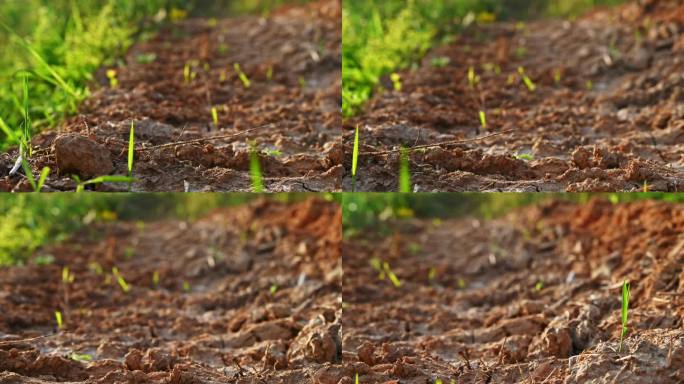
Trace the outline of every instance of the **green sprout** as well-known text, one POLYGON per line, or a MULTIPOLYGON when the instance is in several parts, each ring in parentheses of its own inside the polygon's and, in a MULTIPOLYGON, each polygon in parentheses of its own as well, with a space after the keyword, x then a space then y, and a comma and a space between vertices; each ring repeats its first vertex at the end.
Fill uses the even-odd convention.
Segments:
POLYGON ((306 80, 303 76, 299 76, 298 81, 299 84, 301 88, 305 88, 306 86, 306 80))
POLYGON ((435 267, 431 267, 428 272, 428 281, 431 282, 435 281, 435 280, 437 276, 437 270, 435 267))
POLYGON ((215 129, 218 129, 218 111, 216 107, 212 107, 211 110, 212 119, 214 126, 215 129))
POLYGON ((62 329, 63 327, 63 320, 61 311, 55 311, 54 313, 58 329, 62 329))
POLYGON ((62 268, 62 281, 64 285, 70 284, 74 282, 75 278, 74 274, 70 272, 70 269, 66 266, 62 268))
POLYGON ((267 69, 266 76, 267 80, 270 81, 273 79, 273 66, 269 66, 267 69))
POLYGON ((622 286, 622 295, 621 318, 621 326, 620 343, 618 348, 618 352, 621 352, 624 338, 627 334, 628 330, 627 324, 628 320, 629 302, 630 296, 630 283, 625 279, 622 286))
POLYGON ((479 82, 480 81, 480 77, 475 73, 475 69, 471 66, 468 70, 467 76, 468 82, 470 88, 474 88, 479 82))
POLYGON ((442 68, 447 66, 450 62, 450 59, 447 57, 436 57, 431 59, 431 66, 438 68, 442 68))
POLYGON ((184 67, 184 69, 183 71, 185 83, 190 83, 194 77, 193 74, 191 66, 189 62, 187 62, 184 67))
POLYGON ((484 111, 479 111, 479 116, 481 125, 484 130, 488 129, 487 128, 487 126, 486 115, 484 111))
POLYGON ((532 80, 527 76, 523 67, 522 66, 518 68, 518 72, 523 80, 525 84, 530 92, 534 92, 536 90, 536 86, 532 80))
POLYGON ((436 379, 434 384, 443 384, 443 381, 439 378, 436 379))
POLYGON ((51 170, 49 167, 45 167, 41 170, 41 174, 39 176, 38 180, 35 180, 32 170, 28 163, 23 156, 21 160, 21 165, 26 175, 28 181, 34 192, 39 192, 41 191, 48 176, 51 170))
POLYGON ((399 192, 404 193, 411 193, 411 183, 409 167, 409 162, 408 155, 409 151, 405 148, 402 147, 400 153, 400 159, 399 182, 399 192))
POLYGON ((76 176, 75 178, 77 182, 76 192, 79 193, 83 192, 85 190, 85 186, 89 185, 93 185, 105 183, 109 182, 114 183, 128 183, 128 184, 132 183, 135 179, 131 177, 125 176, 119 176, 114 175, 110 176, 100 176, 87 181, 81 182, 76 176))
POLYGON ((359 384, 359 376, 357 372, 355 375, 354 383, 356 384, 359 384))
POLYGON ((242 71, 239 63, 234 63, 234 69, 245 88, 250 88, 251 84, 251 83, 249 79, 246 74, 242 71))
POLYGON ((359 126, 357 125, 356 127, 354 141, 353 149, 352 166, 352 192, 355 192, 356 178, 358 162, 359 148, 359 126))
POLYGON ((515 157, 516 159, 526 161, 530 161, 534 160, 534 156, 530 154, 524 153, 520 154, 516 154, 515 157))
POLYGON ((149 64, 153 62, 157 59, 157 55, 154 53, 144 53, 136 56, 136 61, 141 64, 149 64))
POLYGON ((154 270, 152 279, 154 288, 156 289, 159 285, 160 281, 160 276, 159 271, 155 271, 154 270))
POLYGON ((585 86, 588 91, 592 91, 594 87, 593 82, 593 81, 589 79, 589 80, 586 81, 585 86))
POLYGON ((392 271, 388 262, 383 262, 383 269, 389 278, 393 285, 397 288, 401 287, 401 283, 396 274, 392 271))
POLYGON ((390 76, 390 81, 391 79, 393 85, 393 89, 396 91, 401 91, 402 88, 401 77, 398 73, 392 73, 390 76))
POLYGON ((562 78, 562 74, 560 69, 556 69, 554 72, 554 80, 556 84, 560 84, 562 78))
POLYGON ((119 285, 124 293, 128 293, 130 291, 130 287, 123 277, 120 273, 117 267, 113 267, 112 269, 112 273, 116 278, 119 285))
POLYGON ((263 179, 258 153, 255 147, 254 143, 250 143, 250 176, 252 184, 252 191, 256 193, 262 193, 264 189, 263 179))
POLYGON ((275 157, 279 157, 283 155, 282 151, 275 149, 274 149, 267 148, 262 151, 266 156, 275 157))
POLYGON ((647 193, 649 193, 651 189, 651 187, 647 180, 644 180, 642 187, 642 192, 647 193))
POLYGON ((190 292, 191 288, 189 282, 185 281, 183 281, 182 286, 183 291, 187 293, 188 292, 190 292))
POLYGON ((275 295, 279 288, 278 284, 275 283, 270 286, 269 291, 271 295, 275 295))
POLYGON ((466 287, 466 283, 464 279, 462 278, 458 278, 457 280, 457 284, 458 288, 463 289, 467 288, 466 287))
POLYGON ((544 284, 543 280, 538 280, 535 285, 534 289, 538 292, 542 290, 544 286, 544 284))
POLYGON ((132 120, 129 134, 128 157, 128 176, 130 180, 129 183, 129 191, 131 190, 132 182, 132 177, 134 161, 134 156, 135 138, 134 134, 135 126, 135 122, 132 120))
POLYGON ((92 355, 87 354, 83 354, 71 353, 69 356, 70 359, 75 361, 86 362, 92 361, 93 359, 92 355))

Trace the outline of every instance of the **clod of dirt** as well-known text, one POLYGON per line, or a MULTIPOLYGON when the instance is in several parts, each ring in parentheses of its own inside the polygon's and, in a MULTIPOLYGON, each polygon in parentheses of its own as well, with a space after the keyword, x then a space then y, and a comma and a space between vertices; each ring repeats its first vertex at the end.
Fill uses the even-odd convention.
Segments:
POLYGON ((112 172, 114 168, 108 149, 92 140, 78 134, 67 134, 59 136, 54 142, 53 147, 60 174, 76 174, 82 178, 87 179, 108 174, 112 172))

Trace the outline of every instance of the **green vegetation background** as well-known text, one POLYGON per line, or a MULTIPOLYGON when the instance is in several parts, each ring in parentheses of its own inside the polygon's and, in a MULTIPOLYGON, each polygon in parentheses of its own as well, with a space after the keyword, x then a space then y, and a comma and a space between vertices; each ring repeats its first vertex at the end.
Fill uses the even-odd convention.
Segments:
POLYGON ((420 59, 433 44, 450 41, 448 36, 461 30, 470 13, 473 20, 509 19, 522 20, 545 16, 552 17, 574 17, 597 5, 615 5, 624 0, 421 0, 343 0, 343 114, 348 117, 358 112, 364 102, 370 98, 381 78, 398 69, 409 67, 420 59))
MULTIPOLYGON (((33 253, 44 244, 61 241, 78 229, 91 223, 110 220, 147 221, 168 218, 187 220, 194 220, 216 208, 243 204, 259 198, 263 198, 286 202, 298 201, 308 197, 308 194, 276 194, 262 195, 251 193, 236 193, 226 194, 212 193, 174 194, 140 194, 136 193, 120 194, 97 193, 87 194, 6 194, 0 198, 0 266, 26 262, 33 253)), ((320 198, 333 199, 331 194, 321 194, 320 198)))
POLYGON ((25 127, 31 134, 42 128, 55 126, 64 116, 74 113, 77 105, 90 93, 88 85, 94 81, 93 73, 102 66, 114 66, 135 40, 146 38, 163 23, 187 15, 209 16, 213 17, 250 12, 268 12, 274 7, 287 2, 304 2, 304 0, 0 0, 0 67, 0 151, 5 150, 8 145, 18 145, 25 127), (23 84, 24 76, 28 76, 28 114, 25 113, 23 84))

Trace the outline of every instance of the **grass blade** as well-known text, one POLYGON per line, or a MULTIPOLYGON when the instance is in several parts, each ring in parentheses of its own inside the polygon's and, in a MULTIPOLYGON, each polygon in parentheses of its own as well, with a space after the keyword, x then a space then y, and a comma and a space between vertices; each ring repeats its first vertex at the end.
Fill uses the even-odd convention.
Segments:
POLYGON ((622 330, 621 328, 620 343, 618 348, 618 352, 621 352, 624 338, 627 334, 628 330, 627 324, 628 320, 629 302, 630 296, 630 286, 629 282, 625 279, 622 286, 622 299, 621 316, 622 330))
POLYGON ((128 176, 131 177, 132 175, 134 159, 134 152, 135 138, 134 134, 135 124, 134 122, 131 122, 130 135, 129 135, 128 158, 128 176))
POLYGON ((48 177, 51 170, 49 167, 44 167, 42 170, 38 180, 36 188, 36 192, 40 192, 41 191, 44 184, 48 177))
POLYGON ((358 124, 355 131, 354 143, 353 147, 352 170, 352 192, 355 192, 356 177, 357 171, 358 160, 359 150, 359 129, 358 124))
POLYGON ((34 191, 37 191, 37 187, 32 170, 25 158, 26 157, 22 157, 22 167, 29 182, 34 191))

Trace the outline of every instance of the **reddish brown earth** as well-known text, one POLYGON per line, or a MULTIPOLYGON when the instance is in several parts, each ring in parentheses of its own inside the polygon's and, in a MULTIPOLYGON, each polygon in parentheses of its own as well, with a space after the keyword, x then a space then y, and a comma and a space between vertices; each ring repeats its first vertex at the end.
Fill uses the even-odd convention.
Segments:
POLYGON ((665 203, 647 202, 615 205, 603 200, 594 200, 584 205, 552 202, 514 212, 496 220, 464 219, 442 221, 414 220, 391 223, 390 228, 395 235, 383 237, 373 230, 343 242, 343 360, 347 376, 359 373, 360 383, 434 383, 438 377, 445 383, 682 383, 684 378, 684 206, 665 203), (622 352, 618 352, 620 330, 621 284, 625 279, 632 282, 628 329, 622 352), (382 281, 369 262, 373 257, 387 262, 402 284, 398 289, 386 278, 382 281), (429 276, 432 267, 435 273, 431 282, 429 276))
POLYGON ((361 147, 357 191, 397 191, 398 157, 397 153, 366 155, 362 152, 373 152, 480 137, 493 133, 507 132, 489 139, 411 152, 410 166, 414 188, 419 191, 630 191, 647 188, 652 191, 682 191, 684 184, 684 5, 680 0, 648 0, 614 9, 594 12, 575 21, 547 20, 520 25, 504 23, 470 26, 451 43, 434 48, 416 69, 401 72, 402 91, 393 91, 389 80, 360 116, 345 121, 345 162, 344 190, 351 190, 351 153, 355 125, 360 127, 361 147), (535 82, 536 92, 529 92, 518 73, 519 66, 535 82), (471 88, 466 76, 471 66, 480 78, 478 85, 471 88), (441 69, 431 65, 435 58, 449 58, 449 63, 441 69), (481 129, 479 110, 486 111, 487 129, 481 129), (560 81, 556 83, 555 73, 560 73, 560 81))
MULTIPOLYGON (((167 27, 149 40, 134 45, 127 54, 124 67, 118 69, 119 87, 111 90, 104 68, 97 75, 98 89, 80 108, 80 115, 69 120, 57 132, 51 131, 35 137, 36 156, 30 162, 35 173, 49 165, 53 170, 46 187, 53 190, 73 190, 76 186, 69 176, 74 173, 88 179, 90 171, 70 168, 69 157, 76 157, 85 163, 94 161, 100 151, 112 159, 113 169, 103 164, 99 174, 127 175, 127 146, 131 121, 136 123, 136 156, 134 175, 138 180, 132 188, 137 191, 251 191, 248 141, 254 141, 259 152, 267 191, 334 191, 340 189, 342 148, 340 142, 341 104, 341 8, 339 0, 322 0, 307 5, 281 8, 266 19, 254 16, 221 19, 216 22, 208 19, 192 19, 167 27), (85 153, 73 155, 79 146, 58 154, 54 149, 55 138, 66 133, 74 133, 102 145, 85 153), (229 138, 156 148, 158 145, 234 134, 229 138), (233 66, 237 62, 252 83, 246 89, 233 66), (194 79, 187 83, 184 74, 185 65, 190 62, 194 79), (157 55, 153 63, 140 63, 137 58, 149 54, 157 55), (217 128, 212 121, 211 106, 217 107, 219 120, 217 128)), ((26 190, 28 185, 21 176, 0 178, 0 190, 26 190)), ((0 155, 0 167, 10 169, 17 156, 16 151, 0 155)), ((108 184, 100 190, 126 190, 128 185, 108 184)))
POLYGON ((102 224, 86 229, 61 243, 42 250, 36 254, 52 254, 56 260, 53 265, 4 268, 0 273, 0 383, 88 382, 95 383, 327 383, 341 360, 341 257, 341 212, 337 204, 314 200, 290 205, 263 201, 243 207, 221 210, 195 222, 164 221, 147 223, 143 226, 127 222, 102 224), (130 292, 124 293, 110 271, 115 265, 130 286, 130 292), (68 266, 76 279, 67 286, 62 283, 62 269, 68 266), (58 331, 54 313, 58 309, 64 314, 64 327, 58 331), (92 361, 74 361, 72 354, 91 355, 92 361), (152 283, 155 270, 160 276, 158 288, 152 283))

